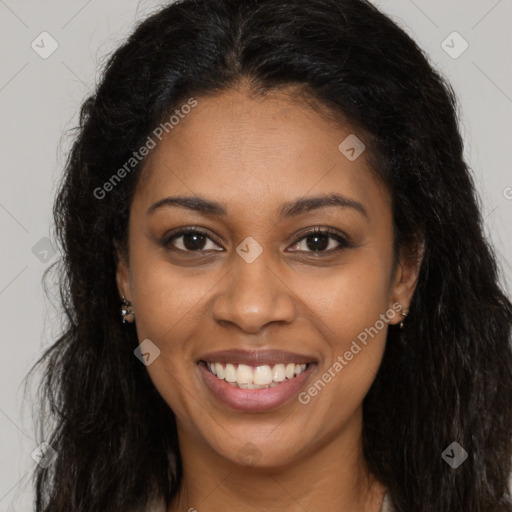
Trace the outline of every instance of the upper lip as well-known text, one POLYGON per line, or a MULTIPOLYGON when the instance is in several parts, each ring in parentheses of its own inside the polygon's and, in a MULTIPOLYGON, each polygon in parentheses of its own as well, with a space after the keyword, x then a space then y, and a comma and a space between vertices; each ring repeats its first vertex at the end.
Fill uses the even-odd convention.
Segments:
POLYGON ((310 356, 282 350, 270 350, 272 349, 258 350, 230 349, 232 350, 225 350, 212 352, 202 355, 198 361, 223 363, 244 364, 250 366, 270 365, 291 363, 298 364, 306 364, 316 362, 314 358, 310 356))

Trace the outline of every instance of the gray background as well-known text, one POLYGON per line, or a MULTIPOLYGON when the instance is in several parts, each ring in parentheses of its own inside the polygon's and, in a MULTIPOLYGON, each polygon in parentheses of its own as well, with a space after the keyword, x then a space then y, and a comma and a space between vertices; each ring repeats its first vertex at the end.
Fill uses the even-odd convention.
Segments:
MULTIPOLYGON (((39 3, 26 0, 0 0, 0 36, 2 63, 0 70, 0 129, 1 159, 0 220, 2 247, 0 258, 0 315, 3 340, 0 379, 0 512, 32 510, 31 471, 36 463, 30 455, 40 442, 35 433, 32 411, 38 404, 33 397, 37 379, 25 392, 23 379, 30 367, 60 331, 61 315, 44 294, 41 283, 42 273, 58 257, 49 246, 52 201, 71 141, 70 129, 75 126, 80 102, 95 86, 99 70, 106 57, 131 31, 136 21, 167 2, 104 0, 75 1, 51 0, 39 3), (46 60, 38 54, 51 49, 51 40, 41 32, 48 32, 59 46, 46 60)), ((450 79, 459 99, 462 130, 465 138, 467 159, 472 167, 482 204, 487 234, 494 244, 504 272, 502 284, 511 290, 512 227, 507 220, 512 218, 512 178, 509 161, 512 109, 512 76, 509 56, 512 45, 512 0, 381 0, 375 2, 404 27, 428 54, 434 66, 450 79), (458 55, 465 46, 464 40, 470 45, 464 53, 458 55), (456 30, 464 39, 451 35, 456 30)), ((50 288, 51 296, 55 297, 55 288, 50 288)))

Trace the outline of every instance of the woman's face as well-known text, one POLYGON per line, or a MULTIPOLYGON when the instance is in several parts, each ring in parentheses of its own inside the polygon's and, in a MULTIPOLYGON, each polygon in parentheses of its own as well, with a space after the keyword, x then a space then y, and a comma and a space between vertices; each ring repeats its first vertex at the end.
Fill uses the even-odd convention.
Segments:
POLYGON ((403 258, 393 274, 391 195, 371 171, 363 148, 348 125, 344 130, 327 121, 309 106, 291 102, 283 92, 255 100, 240 92, 230 91, 211 98, 197 98, 197 105, 152 150, 133 200, 129 224, 129 265, 122 261, 118 269, 118 288, 135 307, 137 333, 147 359, 147 370, 158 391, 176 414, 182 451, 241 464, 275 467, 295 462, 328 446, 358 446, 363 398, 373 382, 382 359, 388 326, 402 321, 397 302, 408 308, 415 280, 415 269, 403 258), (195 228, 206 235, 175 232, 195 228), (331 234, 310 233, 316 228, 331 234), (173 200, 188 197, 187 203, 173 200))

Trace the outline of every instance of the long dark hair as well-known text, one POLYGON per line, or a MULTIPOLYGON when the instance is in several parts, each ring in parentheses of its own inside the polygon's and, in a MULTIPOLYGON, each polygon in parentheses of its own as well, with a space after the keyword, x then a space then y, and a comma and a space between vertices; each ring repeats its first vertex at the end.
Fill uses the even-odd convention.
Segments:
POLYGON ((507 480, 511 466, 512 397, 511 304, 500 287, 496 256, 483 234, 483 223, 472 177, 464 160, 453 91, 406 33, 366 0, 181 0, 167 6, 138 25, 132 36, 110 57, 97 90, 83 103, 78 131, 54 207, 56 232, 64 255, 60 266, 62 304, 68 321, 65 331, 35 365, 45 364, 42 394, 53 422, 45 439, 59 454, 50 467, 36 469, 36 512, 142 511, 152 499, 172 500, 181 484, 182 472, 174 414, 154 387, 145 368, 132 353, 137 344, 135 328, 120 324, 115 247, 126 247, 128 212, 144 159, 103 194, 104 186, 144 143, 153 130, 183 104, 236 86, 244 79, 255 94, 293 85, 304 95, 328 107, 330 112, 367 132, 373 169, 391 190, 396 248, 421 241, 425 251, 405 330, 390 327, 382 365, 364 401, 363 449, 369 469, 387 488, 397 512, 512 512, 507 480), (455 469, 443 460, 442 453, 454 441, 467 451, 468 459, 455 469))

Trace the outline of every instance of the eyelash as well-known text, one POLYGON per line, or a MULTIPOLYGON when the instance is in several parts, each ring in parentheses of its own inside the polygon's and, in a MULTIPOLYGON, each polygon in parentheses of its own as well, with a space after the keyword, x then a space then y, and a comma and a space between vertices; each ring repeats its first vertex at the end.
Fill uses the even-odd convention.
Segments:
MULTIPOLYGON (((303 234, 291 244, 293 246, 306 239, 313 236, 323 235, 333 239, 340 244, 339 246, 334 249, 319 251, 295 251, 299 253, 309 253, 322 256, 323 255, 330 255, 340 250, 353 247, 348 237, 342 235, 336 231, 330 228, 321 228, 317 227, 303 234)), ((214 239, 205 232, 199 229, 193 228, 185 228, 171 234, 163 239, 162 244, 166 249, 178 252, 189 253, 200 253, 204 250, 199 250, 195 251, 179 249, 172 247, 171 242, 176 239, 188 234, 193 234, 205 237, 217 243, 214 239)))

